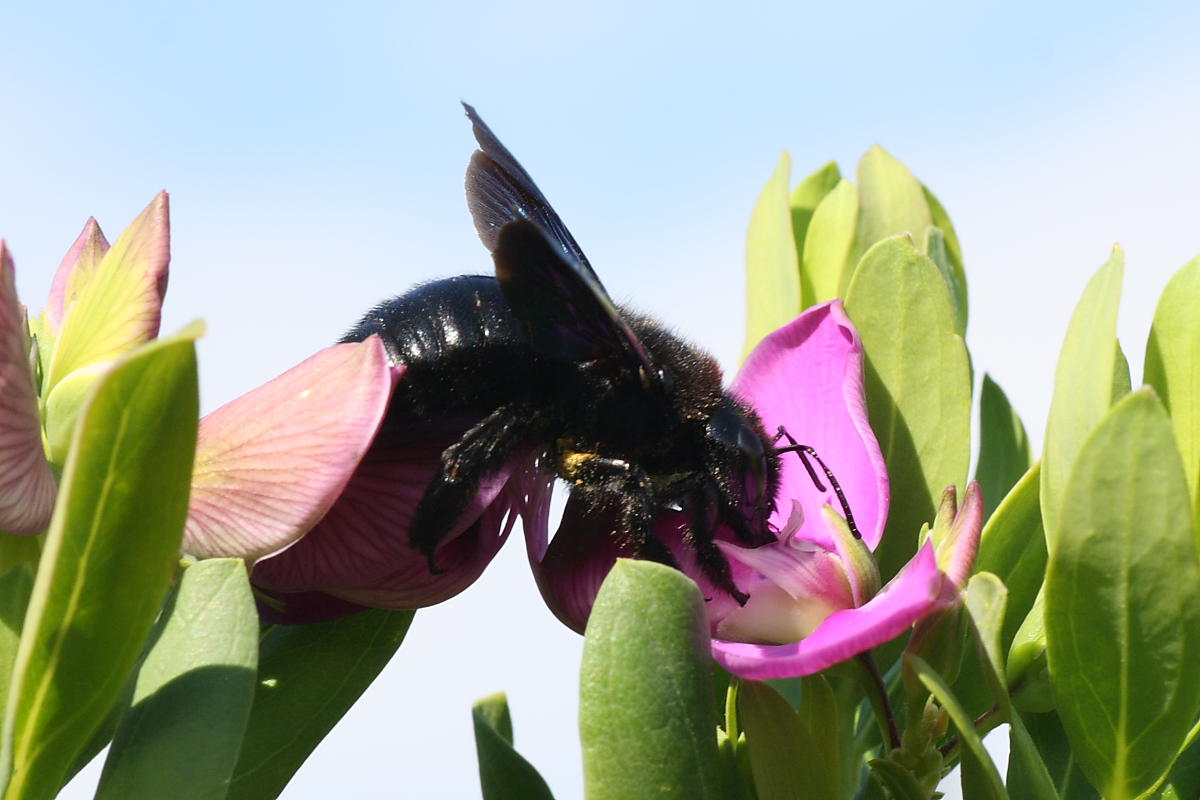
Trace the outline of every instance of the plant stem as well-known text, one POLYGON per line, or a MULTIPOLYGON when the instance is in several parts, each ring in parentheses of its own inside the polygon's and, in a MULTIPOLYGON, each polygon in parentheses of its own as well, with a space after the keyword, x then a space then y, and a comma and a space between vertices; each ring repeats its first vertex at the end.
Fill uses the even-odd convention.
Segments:
POLYGON ((867 678, 866 685, 868 697, 872 704, 884 738, 889 744, 890 749, 896 749, 901 747, 901 738, 896 724, 895 717, 888 695, 887 688, 872 653, 868 651, 858 655, 857 659, 865 669, 867 678))

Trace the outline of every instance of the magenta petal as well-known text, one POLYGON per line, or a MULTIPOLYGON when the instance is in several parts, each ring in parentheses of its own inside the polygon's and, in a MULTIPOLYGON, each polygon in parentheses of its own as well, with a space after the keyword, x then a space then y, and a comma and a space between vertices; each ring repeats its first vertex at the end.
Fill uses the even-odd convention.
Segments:
POLYGON ((360 604, 392 608, 417 608, 443 601, 472 583, 505 541, 517 501, 506 489, 511 475, 523 466, 524 457, 516 458, 481 484, 468 508, 446 534, 435 555, 440 574, 431 574, 426 557, 410 545, 409 532, 416 507, 440 466, 442 451, 459 439, 461 432, 447 432, 443 438, 406 441, 391 435, 386 424, 331 509, 310 532, 289 549, 257 564, 252 575, 254 583, 274 592, 323 590, 360 604))
MULTIPOLYGON (((862 341, 837 300, 808 309, 791 323, 770 334, 752 351, 733 384, 732 391, 757 410, 770 434, 782 426, 800 443, 813 447, 832 470, 843 489, 864 540, 873 551, 882 537, 890 499, 884 460, 868 421, 864 389, 862 341)), ((825 492, 817 491, 795 454, 783 455, 779 498, 800 500, 806 522, 798 535, 833 548, 834 541, 821 522, 821 507, 827 504, 840 511, 842 507, 828 483, 825 492)), ((782 501, 771 521, 782 528, 791 509, 782 501)))
POLYGON ((761 645, 715 640, 712 644, 714 658, 725 669, 744 678, 758 680, 798 677, 816 673, 898 636, 920 619, 949 600, 943 588, 947 580, 937 567, 936 557, 931 543, 927 543, 880 593, 863 606, 834 612, 808 637, 798 642, 782 645, 761 645))
POLYGON ((89 218, 80 234, 61 262, 54 276, 46 308, 46 315, 54 329, 61 327, 66 310, 74 298, 79 286, 86 282, 87 277, 98 265, 109 248, 109 244, 95 219, 89 218))
POLYGON ((37 399, 30 367, 28 334, 24 314, 16 294, 14 266, 5 244, 0 239, 0 530, 19 535, 36 535, 46 528, 53 510, 56 492, 56 484, 43 450, 37 399))
POLYGON ((526 542, 532 570, 539 589, 548 607, 560 621, 576 632, 583 633, 600 586, 618 558, 633 558, 638 556, 633 547, 621 545, 613 532, 617 525, 616 513, 583 513, 583 503, 574 497, 568 497, 558 531, 547 546, 538 546, 543 539, 529 519, 525 519, 526 542))
POLYGON ((394 378, 380 339, 375 335, 360 343, 340 344, 326 349, 271 381, 206 416, 201 422, 183 549, 199 557, 233 556, 254 560, 287 547, 323 517, 341 493, 370 444, 386 409, 394 378))

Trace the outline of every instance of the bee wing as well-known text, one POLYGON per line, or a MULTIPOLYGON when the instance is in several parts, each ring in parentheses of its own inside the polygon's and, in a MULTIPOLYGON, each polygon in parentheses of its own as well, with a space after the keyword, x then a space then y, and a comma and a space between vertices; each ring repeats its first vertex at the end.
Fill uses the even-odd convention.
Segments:
POLYGON ((468 203, 480 238, 494 256, 498 281, 513 312, 525 323, 534 347, 545 354, 572 360, 587 360, 615 355, 634 358, 648 377, 657 375, 647 352, 620 314, 570 232, 528 174, 470 106, 463 103, 481 149, 473 154, 466 176, 468 203))
POLYGON ((500 230, 510 222, 525 219, 537 225, 593 278, 598 280, 586 257, 567 228, 528 174, 469 104, 463 103, 480 149, 473 154, 466 177, 468 203, 479 236, 490 252, 495 250, 500 230))
POLYGON ((633 359, 646 369, 647 377, 657 374, 642 346, 592 272, 567 256, 548 239, 540 227, 528 221, 520 220, 509 223, 500 229, 493 254, 498 282, 512 311, 524 323, 534 349, 551 356, 571 360, 590 360, 613 356, 633 359))

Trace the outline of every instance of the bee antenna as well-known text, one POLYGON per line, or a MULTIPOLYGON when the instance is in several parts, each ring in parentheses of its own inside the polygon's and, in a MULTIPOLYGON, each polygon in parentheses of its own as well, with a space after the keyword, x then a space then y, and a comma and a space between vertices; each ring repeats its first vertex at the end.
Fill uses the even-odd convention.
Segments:
POLYGON ((778 454, 793 452, 799 457, 815 487, 822 492, 826 490, 808 459, 810 456, 821 468, 832 487, 844 512, 847 525, 854 538, 858 539, 862 538, 842 489, 834 474, 812 447, 800 444, 789 434, 783 426, 779 426, 777 433, 772 441, 773 444, 785 437, 790 444, 787 446, 776 448, 774 452, 778 454))

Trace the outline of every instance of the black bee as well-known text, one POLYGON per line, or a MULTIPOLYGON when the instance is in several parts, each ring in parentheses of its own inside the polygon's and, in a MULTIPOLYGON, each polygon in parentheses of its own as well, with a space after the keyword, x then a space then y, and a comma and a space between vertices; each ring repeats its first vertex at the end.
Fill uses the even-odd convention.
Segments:
POLYGON ((768 523, 777 492, 780 452, 753 410, 722 389, 722 372, 710 356, 671 334, 658 323, 613 303, 578 245, 531 178, 469 105, 464 104, 480 149, 473 154, 466 176, 467 198, 477 232, 494 259, 495 276, 462 276, 428 283, 375 308, 342 340, 353 341, 380 333, 391 359, 408 367, 394 393, 382 433, 395 439, 459 436, 441 455, 441 468, 419 502, 410 531, 411 542, 437 573, 436 551, 445 534, 470 503, 482 480, 522 454, 540 457, 567 481, 588 512, 613 514, 616 537, 645 557, 673 565, 671 552, 652 535, 655 517, 662 508, 682 508, 690 522, 690 544, 706 577, 743 604, 748 597, 734 586, 727 561, 713 540, 722 522, 746 546, 759 546, 776 539, 768 523))

